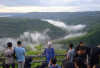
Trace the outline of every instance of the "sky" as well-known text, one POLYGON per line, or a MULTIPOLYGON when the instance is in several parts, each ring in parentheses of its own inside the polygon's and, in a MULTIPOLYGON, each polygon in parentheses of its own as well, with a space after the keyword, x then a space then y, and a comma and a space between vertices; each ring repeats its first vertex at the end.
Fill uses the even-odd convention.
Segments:
POLYGON ((5 13, 20 13, 35 12, 80 12, 83 11, 81 12, 86 11, 100 11, 100 0, 0 0, 0 12, 5 13))

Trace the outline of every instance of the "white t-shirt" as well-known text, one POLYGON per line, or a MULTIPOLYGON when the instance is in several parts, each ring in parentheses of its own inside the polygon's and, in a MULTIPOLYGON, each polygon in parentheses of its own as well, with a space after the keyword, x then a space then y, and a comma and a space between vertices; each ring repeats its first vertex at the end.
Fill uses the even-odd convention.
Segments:
POLYGON ((69 50, 67 54, 67 59, 69 57, 71 59, 67 60, 71 62, 73 61, 74 49, 70 50, 69 50))

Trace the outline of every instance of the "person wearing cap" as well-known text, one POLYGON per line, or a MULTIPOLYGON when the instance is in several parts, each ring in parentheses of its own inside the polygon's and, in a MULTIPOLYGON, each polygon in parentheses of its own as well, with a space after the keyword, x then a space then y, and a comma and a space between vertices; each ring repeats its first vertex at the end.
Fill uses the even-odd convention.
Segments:
POLYGON ((46 54, 46 62, 49 63, 51 58, 55 57, 54 47, 53 49, 51 42, 49 42, 48 41, 47 46, 42 54, 42 55, 46 54))

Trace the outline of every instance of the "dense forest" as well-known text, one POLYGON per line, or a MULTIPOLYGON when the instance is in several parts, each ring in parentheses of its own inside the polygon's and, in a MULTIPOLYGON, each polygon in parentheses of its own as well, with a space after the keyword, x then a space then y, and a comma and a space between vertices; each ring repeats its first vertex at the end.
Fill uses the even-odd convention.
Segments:
MULTIPOLYGON (((52 31, 48 32, 48 35, 53 39, 55 39, 63 37, 68 34, 67 33, 67 32, 58 27, 55 26, 51 24, 46 21, 42 21, 41 19, 42 19, 58 20, 63 22, 67 25, 74 25, 81 24, 86 25, 85 29, 83 31, 87 32, 87 34, 83 36, 79 37, 72 38, 66 39, 59 41, 56 42, 59 43, 64 44, 63 48, 64 47, 68 44, 68 43, 73 42, 75 46, 77 45, 80 40, 82 40, 89 46, 96 46, 100 44, 100 34, 99 36, 100 32, 100 11, 94 11, 92 12, 33 12, 29 13, 15 14, 10 14, 13 16, 9 17, 1 17, 0 20, 0 38, 7 37, 13 37, 15 38, 20 36, 24 32, 28 31, 32 32, 37 31, 41 32, 46 29, 50 29, 52 31)), ((10 13, 6 14, 9 15, 9 14, 10 13)))
POLYGON ((50 29, 50 33, 49 31, 48 34, 52 39, 58 38, 63 36, 65 36, 63 35, 67 33, 63 30, 57 27, 52 25, 53 24, 49 24, 47 21, 43 21, 39 19, 35 19, 21 18, 11 18, 5 17, 7 18, 4 17, 2 18, 0 18, 0 38, 8 38, 6 37, 17 38, 18 37, 25 32, 35 32, 36 31, 41 32, 45 30, 46 29, 50 29))

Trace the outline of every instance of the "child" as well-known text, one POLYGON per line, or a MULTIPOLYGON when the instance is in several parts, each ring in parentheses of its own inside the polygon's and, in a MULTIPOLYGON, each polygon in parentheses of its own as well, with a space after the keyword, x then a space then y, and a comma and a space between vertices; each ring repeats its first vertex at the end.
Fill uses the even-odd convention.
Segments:
POLYGON ((57 64, 57 59, 56 58, 52 58, 50 61, 49 65, 47 66, 50 68, 60 68, 62 67, 57 64))

